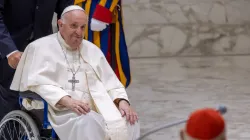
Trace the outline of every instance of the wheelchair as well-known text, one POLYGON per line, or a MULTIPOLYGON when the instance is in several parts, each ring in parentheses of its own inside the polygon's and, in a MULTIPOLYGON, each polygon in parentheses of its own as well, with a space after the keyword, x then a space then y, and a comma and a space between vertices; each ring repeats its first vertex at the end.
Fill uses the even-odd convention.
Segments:
POLYGON ((9 112, 1 121, 0 124, 0 140, 59 140, 59 139, 54 130, 51 126, 47 116, 48 114, 48 103, 37 94, 33 92, 29 91, 27 91, 19 93, 19 103, 21 107, 21 110, 17 110, 9 112), (37 110, 32 110, 28 111, 22 106, 22 102, 24 98, 27 98, 33 100, 43 101, 43 105, 44 105, 43 109, 37 110))

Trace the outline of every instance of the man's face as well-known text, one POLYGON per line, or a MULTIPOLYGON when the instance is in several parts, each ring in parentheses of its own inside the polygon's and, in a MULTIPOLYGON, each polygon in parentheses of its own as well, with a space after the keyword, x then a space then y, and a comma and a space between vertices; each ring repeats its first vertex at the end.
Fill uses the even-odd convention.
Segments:
POLYGON ((59 30, 66 43, 73 49, 77 49, 81 43, 84 36, 83 34, 85 29, 86 23, 87 25, 87 19, 88 21, 86 14, 85 15, 84 11, 78 10, 74 10, 69 12, 64 15, 64 20, 63 22, 61 18, 58 22, 59 28, 59 30))

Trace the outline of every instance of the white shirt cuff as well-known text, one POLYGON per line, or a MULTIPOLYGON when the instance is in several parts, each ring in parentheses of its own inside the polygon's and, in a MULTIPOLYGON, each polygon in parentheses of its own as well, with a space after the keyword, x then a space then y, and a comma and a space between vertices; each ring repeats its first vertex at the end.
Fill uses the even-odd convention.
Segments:
POLYGON ((7 58, 11 55, 16 52, 18 52, 18 50, 16 50, 10 53, 6 56, 7 58))

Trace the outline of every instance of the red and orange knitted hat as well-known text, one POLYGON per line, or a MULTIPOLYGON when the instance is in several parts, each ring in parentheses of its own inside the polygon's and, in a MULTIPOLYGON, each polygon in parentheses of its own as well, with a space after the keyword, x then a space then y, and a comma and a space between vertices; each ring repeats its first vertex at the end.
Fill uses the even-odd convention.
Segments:
POLYGON ((191 137, 196 139, 205 140, 213 139, 217 137, 224 132, 225 126, 225 122, 221 114, 215 110, 214 109, 206 108, 205 109, 201 109, 196 111, 192 113, 187 121, 186 126, 186 133, 191 137))

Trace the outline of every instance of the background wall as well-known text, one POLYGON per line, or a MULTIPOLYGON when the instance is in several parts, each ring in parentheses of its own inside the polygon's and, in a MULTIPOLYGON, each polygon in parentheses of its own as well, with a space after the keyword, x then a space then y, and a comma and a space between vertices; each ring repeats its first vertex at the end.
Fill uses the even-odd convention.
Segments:
POLYGON ((250 23, 250 0, 136 0, 135 4, 125 5, 123 7, 124 13, 126 37, 129 50, 130 57, 151 57, 174 56, 195 56, 199 55, 203 56, 220 55, 227 55, 250 54, 250 23))
MULTIPOLYGON (((124 23, 129 53, 130 58, 147 57, 181 56, 202 56, 225 55, 245 55, 250 54, 250 0, 129 0, 130 4, 123 4, 124 18, 124 23)), ((56 27, 55 20, 54 18, 54 27, 56 27)))

